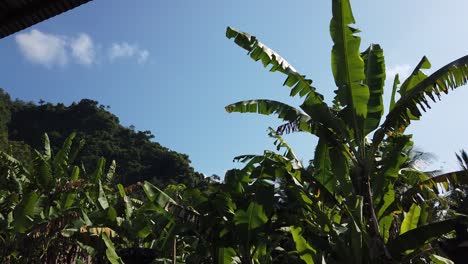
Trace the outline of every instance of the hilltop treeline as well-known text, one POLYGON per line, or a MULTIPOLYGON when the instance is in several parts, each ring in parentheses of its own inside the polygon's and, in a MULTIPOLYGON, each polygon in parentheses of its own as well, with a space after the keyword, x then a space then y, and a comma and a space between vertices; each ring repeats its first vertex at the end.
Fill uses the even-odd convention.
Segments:
POLYGON ((64 141, 72 132, 76 132, 78 140, 84 140, 84 145, 78 160, 84 163, 85 167, 90 168, 94 167, 94 162, 100 157, 105 157, 109 160, 115 160, 117 164, 117 175, 119 182, 128 185, 140 181, 146 180, 160 186, 171 184, 180 183, 190 186, 196 186, 203 183, 203 175, 195 171, 190 164, 190 160, 188 155, 176 152, 162 146, 153 140, 155 136, 149 131, 138 131, 131 127, 125 127, 120 124, 118 117, 108 111, 108 107, 101 105, 95 100, 85 99, 67 106, 61 103, 54 104, 41 101, 37 104, 32 102, 26 102, 19 100, 12 100, 6 92, 0 89, 0 134, 1 144, 4 149, 25 155, 29 153, 29 146, 35 149, 40 149, 43 144, 42 140, 44 132, 48 134, 53 150, 59 149, 64 141))

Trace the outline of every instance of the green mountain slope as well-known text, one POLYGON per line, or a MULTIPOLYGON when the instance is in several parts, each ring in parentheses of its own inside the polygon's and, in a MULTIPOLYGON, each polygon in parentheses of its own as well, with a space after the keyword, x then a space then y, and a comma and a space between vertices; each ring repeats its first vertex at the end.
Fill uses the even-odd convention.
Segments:
POLYGON ((0 89, 0 108, 2 119, 0 126, 3 130, 8 129, 7 133, 9 141, 22 141, 34 148, 40 149, 42 145, 42 134, 47 133, 51 141, 52 147, 56 150, 70 133, 77 132, 78 138, 84 139, 86 143, 81 153, 80 158, 87 168, 93 168, 98 157, 104 157, 108 160, 117 160, 117 172, 119 181, 125 184, 131 184, 138 181, 147 180, 159 185, 181 183, 191 186, 197 185, 203 181, 203 176, 195 171, 190 165, 190 161, 188 156, 168 149, 150 140, 154 138, 150 131, 136 131, 132 128, 126 128, 119 123, 119 119, 96 101, 85 99, 67 106, 61 103, 55 104, 41 102, 41 104, 27 103, 19 100, 11 101, 8 95, 0 89))

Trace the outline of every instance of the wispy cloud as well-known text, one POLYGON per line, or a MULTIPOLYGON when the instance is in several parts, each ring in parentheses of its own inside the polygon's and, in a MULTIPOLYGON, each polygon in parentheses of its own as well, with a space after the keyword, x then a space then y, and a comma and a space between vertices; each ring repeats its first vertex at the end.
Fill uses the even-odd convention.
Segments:
MULTIPOLYGON (((17 34, 15 39, 21 53, 28 61, 51 68, 54 66, 65 66, 71 61, 75 63, 87 66, 95 64, 98 58, 106 54, 98 54, 103 50, 95 48, 103 45, 96 45, 91 36, 85 33, 81 33, 74 36, 58 35, 46 33, 34 29, 29 32, 17 34)), ((117 42, 111 44, 106 51, 111 62, 123 58, 127 58, 134 59, 138 64, 143 64, 148 60, 150 53, 148 50, 140 48, 138 45, 125 42, 117 42)))
POLYGON ((148 60, 149 55, 149 51, 147 50, 143 50, 139 52, 138 57, 138 63, 142 64, 142 63, 146 62, 147 58, 148 60))
POLYGON ((31 62, 43 65, 50 68, 55 65, 65 65, 68 60, 66 49, 66 40, 61 36, 51 34, 47 34, 43 33, 38 30, 31 30, 30 33, 24 33, 16 35, 16 41, 22 54, 31 62))
POLYGON ((149 56, 149 52, 148 50, 139 48, 138 45, 134 44, 130 44, 126 42, 121 42, 123 43, 113 43, 110 48, 109 51, 109 57, 111 61, 115 61, 116 59, 123 58, 136 58, 138 63, 142 64, 143 63, 147 60, 149 56))
POLYGON ((386 71, 387 79, 392 81, 396 74, 399 74, 399 79, 402 80, 403 80, 411 74, 411 66, 407 64, 399 64, 392 66, 388 67, 386 71))
POLYGON ((79 63, 85 65, 92 65, 95 59, 95 51, 93 41, 89 35, 82 33, 76 38, 71 40, 70 45, 72 55, 76 60, 79 63))

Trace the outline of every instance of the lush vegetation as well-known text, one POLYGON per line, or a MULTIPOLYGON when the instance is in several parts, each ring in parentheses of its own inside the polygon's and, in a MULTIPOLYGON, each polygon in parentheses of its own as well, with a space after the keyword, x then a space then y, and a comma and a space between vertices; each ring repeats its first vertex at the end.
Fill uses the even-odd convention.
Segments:
MULTIPOLYGON (((237 102, 226 107, 227 112, 254 113, 277 116, 286 123, 269 132, 277 151, 266 151, 262 154, 240 156, 235 159, 246 164, 243 169, 227 171, 223 182, 196 178, 192 169, 170 171, 171 180, 154 180, 160 170, 132 172, 133 166, 122 161, 122 168, 97 156, 103 155, 119 161, 119 139, 130 144, 136 153, 143 153, 146 146, 161 147, 149 142, 150 134, 146 132, 134 132, 119 126, 116 118, 92 101, 87 100, 70 106, 44 104, 40 106, 12 102, 5 95, 2 100, 14 106, 0 106, 0 112, 11 108, 11 121, 0 124, 8 127, 10 139, 23 140, 41 151, 30 150, 18 160, 10 147, 1 152, 0 171, 0 261, 8 263, 54 262, 100 263, 322 263, 462 263, 467 258, 465 249, 468 239, 467 211, 468 179, 468 155, 462 151, 457 157, 461 166, 460 171, 442 174, 421 171, 414 165, 421 154, 413 150, 412 136, 404 133, 412 121, 420 118, 432 99, 434 103, 442 94, 466 84, 468 77, 468 56, 450 63, 428 76, 422 70, 431 67, 425 56, 408 78, 400 83, 398 75, 394 78, 388 114, 384 116, 383 93, 385 78, 385 61, 382 48, 375 43, 361 52, 358 30, 349 25, 355 24, 349 0, 333 0, 330 31, 333 42, 331 61, 336 90, 332 106, 328 105, 309 79, 295 70, 287 61, 252 35, 227 27, 226 36, 248 52, 252 59, 286 75, 284 85, 291 88, 290 94, 304 99, 298 108, 277 101, 262 99, 237 102), (295 132, 304 132, 318 138, 314 159, 309 165, 303 165, 281 135, 295 132), (68 111, 74 111, 81 128, 90 127, 73 133, 65 122, 68 111), (79 155, 82 145, 75 141, 80 136, 92 144, 83 157, 79 155), (27 131, 47 132, 40 145, 27 131), (50 143, 59 140, 64 142, 61 148, 50 143), (28 120, 30 125, 16 120, 28 120)), ((140 165, 152 167, 155 160, 141 158, 140 165)))
POLYGON ((91 167, 98 158, 102 156, 118 162, 117 174, 119 181, 125 184, 131 184, 141 181, 148 180, 159 186, 163 186, 168 184, 181 183, 192 186, 203 184, 203 176, 195 171, 190 165, 190 161, 187 155, 172 151, 151 140, 155 137, 148 131, 136 131, 132 128, 123 127, 116 116, 106 110, 105 106, 99 105, 97 101, 85 99, 67 106, 60 103, 55 105, 41 101, 39 106, 33 103, 26 103, 19 100, 12 101, 6 93, 0 90, 0 109, 2 116, 6 117, 0 125, 0 130, 4 138, 7 137, 12 145, 16 142, 23 142, 34 148, 40 148, 42 144, 42 136, 45 132, 50 136, 52 150, 60 149, 60 144, 72 133, 76 133, 79 139, 77 145, 82 140, 86 143, 78 158, 87 167, 91 167))

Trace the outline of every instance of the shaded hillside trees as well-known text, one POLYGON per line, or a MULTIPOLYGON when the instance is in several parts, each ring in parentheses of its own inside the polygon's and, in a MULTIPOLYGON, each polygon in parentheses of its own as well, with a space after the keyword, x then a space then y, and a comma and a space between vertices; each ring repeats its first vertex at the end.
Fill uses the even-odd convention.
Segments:
MULTIPOLYGON (((103 156, 118 163, 117 172, 117 180, 127 185, 138 181, 147 180, 157 185, 180 183, 190 186, 195 186, 203 182, 203 176, 191 167, 188 155, 169 150, 158 143, 151 141, 154 137, 150 131, 136 131, 132 128, 127 128, 121 125, 118 118, 107 110, 106 107, 93 100, 85 99, 67 106, 61 103, 55 104, 41 102, 39 105, 18 100, 12 102, 4 91, 0 91, 0 96, 2 100, 2 106, 0 110, 7 112, 5 116, 12 115, 7 125, 9 141, 22 141, 34 148, 40 148, 42 144, 41 139, 44 133, 48 134, 52 143, 57 142, 63 142, 71 133, 76 132, 77 138, 86 142, 78 158, 87 167, 91 167, 98 158, 103 156)), ((61 146, 52 144, 52 149, 56 151, 61 146)))
POLYGON ((10 105, 11 101, 9 95, 5 93, 0 89, 0 147, 4 146, 6 143, 8 135, 7 133, 8 129, 7 130, 7 125, 10 120, 10 105))
POLYGON ((24 165, 30 166, 32 162, 31 149, 28 145, 22 142, 8 140, 8 124, 11 119, 11 110, 12 102, 10 96, 6 93, 0 88, 0 150, 4 151, 9 154, 19 158, 24 161, 24 165))

